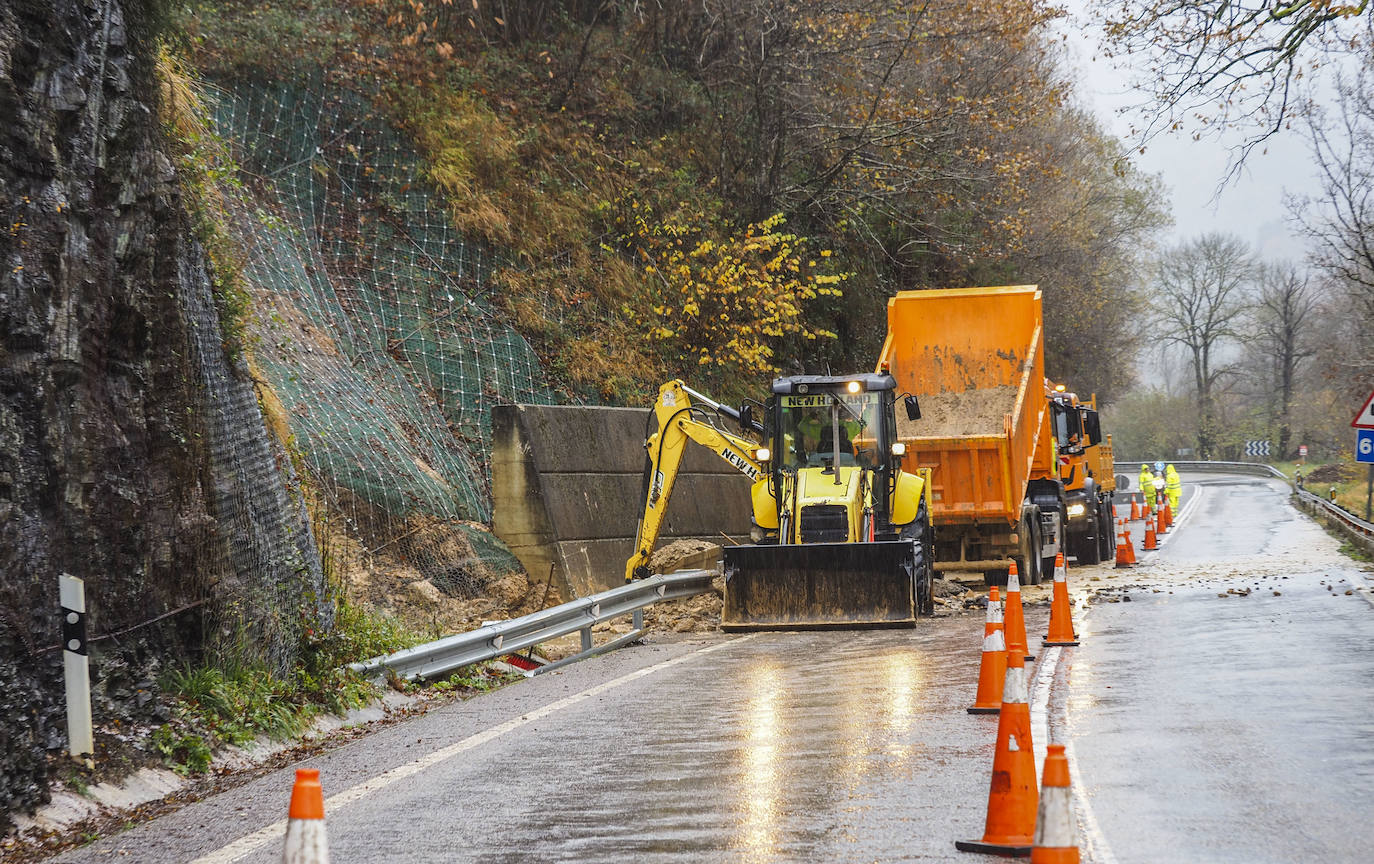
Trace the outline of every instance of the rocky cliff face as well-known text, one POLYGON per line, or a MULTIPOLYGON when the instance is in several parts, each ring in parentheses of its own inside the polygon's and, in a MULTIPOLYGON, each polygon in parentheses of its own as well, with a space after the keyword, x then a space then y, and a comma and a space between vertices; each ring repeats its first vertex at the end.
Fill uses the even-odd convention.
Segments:
POLYGON ((0 451, 0 816, 44 799, 52 756, 65 747, 56 577, 64 572, 86 579, 97 726, 106 742, 132 721, 155 719, 158 670, 193 657, 209 643, 242 640, 244 653, 280 667, 292 660, 300 628, 325 616, 323 579, 286 460, 267 436, 252 385, 223 349, 210 282, 158 130, 146 8, 141 0, 14 0, 0 4, 0 451))

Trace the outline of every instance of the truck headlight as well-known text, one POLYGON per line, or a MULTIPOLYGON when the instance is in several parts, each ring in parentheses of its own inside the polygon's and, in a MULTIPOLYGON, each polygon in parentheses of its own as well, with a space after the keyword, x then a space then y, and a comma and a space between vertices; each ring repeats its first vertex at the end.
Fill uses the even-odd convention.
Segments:
POLYGON ((892 456, 900 457, 904 456, 906 452, 906 446, 904 442, 893 442, 891 449, 892 456))
POLYGON ((1068 505, 1067 514, 1070 518, 1081 516, 1086 513, 1086 505, 1081 503, 1076 503, 1068 505))

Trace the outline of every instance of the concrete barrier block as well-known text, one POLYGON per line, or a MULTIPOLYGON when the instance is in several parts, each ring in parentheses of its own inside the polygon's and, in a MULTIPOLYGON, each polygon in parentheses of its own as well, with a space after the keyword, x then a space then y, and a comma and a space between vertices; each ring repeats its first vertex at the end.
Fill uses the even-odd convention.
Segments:
MULTIPOLYGON (((553 584, 565 600, 621 584, 642 509, 643 447, 647 409, 564 406, 507 405, 492 408, 492 461, 493 529, 534 577, 542 580, 553 567, 553 584)), ((751 516, 747 479, 713 453, 696 446, 687 449, 658 545, 684 538, 723 542, 722 533, 741 541, 748 536, 751 516)))

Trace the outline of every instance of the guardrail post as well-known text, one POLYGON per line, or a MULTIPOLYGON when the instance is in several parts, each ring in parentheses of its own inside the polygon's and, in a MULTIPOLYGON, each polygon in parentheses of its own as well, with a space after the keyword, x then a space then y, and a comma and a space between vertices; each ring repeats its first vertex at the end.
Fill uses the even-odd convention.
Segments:
POLYGON ((642 608, 636 608, 632 614, 632 628, 638 630, 643 629, 644 625, 644 614, 642 608))
POLYGON ((62 635, 69 752, 74 759, 90 768, 94 767, 93 727, 90 695, 89 662, 86 632, 86 610, 83 579, 61 573, 59 577, 59 593, 62 618, 62 635))
POLYGON ((581 639, 581 651, 590 651, 593 647, 592 632, 591 626, 580 629, 581 639))

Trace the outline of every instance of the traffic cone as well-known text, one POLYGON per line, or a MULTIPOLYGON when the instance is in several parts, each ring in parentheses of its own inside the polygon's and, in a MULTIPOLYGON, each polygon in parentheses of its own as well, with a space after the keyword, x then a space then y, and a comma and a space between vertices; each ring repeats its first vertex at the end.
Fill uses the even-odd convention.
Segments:
POLYGON ((1034 838, 1037 803, 1037 792, 1028 700, 1027 680, 1023 661, 1019 652, 1010 649, 1007 653, 1007 670, 1000 713, 984 835, 980 841, 955 841, 956 848, 961 851, 1008 856, 1025 856, 1031 851, 1034 838))
POLYGON ((287 826, 282 860, 283 864, 328 864, 329 860, 325 826, 322 789, 318 769, 297 769, 289 807, 289 820, 287 826))
POLYGON ((1055 570, 1053 580, 1053 592, 1048 632, 1043 644, 1048 647, 1070 647, 1079 645, 1072 624, 1070 603, 1067 588, 1067 577, 1063 554, 1059 553, 1056 558, 1055 570))
POLYGON ((1158 549, 1155 525, 1155 519, 1152 517, 1146 520, 1144 541, 1142 547, 1145 551, 1158 549))
POLYGON ((1129 517, 1130 521, 1136 521, 1143 517, 1139 504, 1133 496, 1130 500, 1131 509, 1129 517))
POLYGON ((1173 518, 1172 508, 1166 496, 1163 502, 1161 512, 1164 524, 1164 530, 1166 532, 1172 528, 1173 518))
POLYGON ((1029 654, 1019 584, 1019 576, 1015 561, 1012 561, 1009 569, 1004 617, 1004 629, 1008 652, 1018 648, 1026 661, 1034 661, 1034 656, 1029 654))
POLYGON ((1137 562, 1133 546, 1130 539, 1128 525, 1125 519, 1120 522, 1121 530, 1118 541, 1116 553, 1116 568, 1123 568, 1134 566, 1137 562))
POLYGON ((978 686, 974 705, 965 710, 971 714, 990 714, 999 712, 1005 679, 1007 650, 1003 630, 1003 612, 998 590, 995 585, 990 592, 978 686))
POLYGON ((1034 844, 1030 858, 1031 864, 1079 864, 1080 856, 1076 845, 1071 798, 1069 767, 1064 745, 1049 744, 1044 764, 1042 784, 1034 836, 1034 844))

